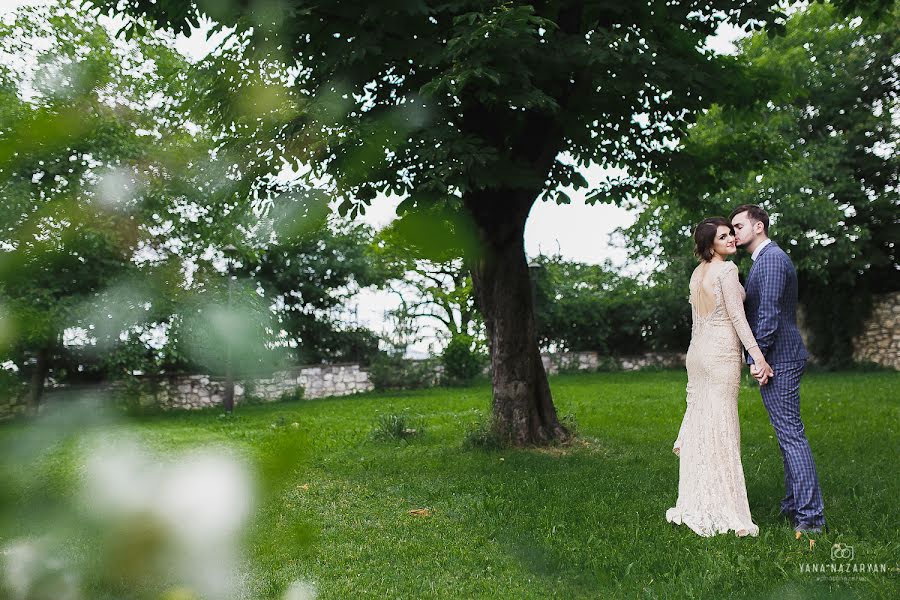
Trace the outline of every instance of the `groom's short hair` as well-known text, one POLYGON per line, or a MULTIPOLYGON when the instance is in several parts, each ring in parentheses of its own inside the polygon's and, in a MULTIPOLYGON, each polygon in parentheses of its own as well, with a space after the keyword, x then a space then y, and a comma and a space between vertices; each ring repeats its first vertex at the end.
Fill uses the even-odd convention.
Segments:
POLYGON ((769 216, 767 212, 759 206, 751 204, 743 204, 734 209, 729 216, 729 222, 733 220, 735 216, 744 212, 748 212, 748 217, 751 222, 762 222, 764 227, 764 233, 768 236, 769 224, 769 216))

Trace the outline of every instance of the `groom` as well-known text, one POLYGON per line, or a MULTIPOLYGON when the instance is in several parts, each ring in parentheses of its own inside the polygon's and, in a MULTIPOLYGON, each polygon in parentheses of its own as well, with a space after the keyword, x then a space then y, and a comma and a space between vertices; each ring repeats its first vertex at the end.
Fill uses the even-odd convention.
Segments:
POLYGON ((769 217, 765 210, 755 205, 746 204, 736 207, 729 216, 735 231, 736 243, 752 254, 753 265, 746 280, 746 318, 761 350, 772 369, 772 373, 759 372, 748 356, 751 372, 759 380, 762 398, 777 436, 784 464, 786 494, 781 503, 781 514, 792 520, 798 539, 802 533, 821 532, 824 526, 823 503, 815 466, 800 414, 799 386, 808 356, 796 323, 796 312, 798 288, 796 272, 790 259, 784 251, 768 238, 769 217))

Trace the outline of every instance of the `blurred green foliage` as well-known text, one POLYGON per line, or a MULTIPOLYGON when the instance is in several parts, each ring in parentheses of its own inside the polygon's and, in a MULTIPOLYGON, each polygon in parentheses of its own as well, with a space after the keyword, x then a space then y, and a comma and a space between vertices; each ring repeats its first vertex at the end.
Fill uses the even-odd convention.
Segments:
POLYGON ((0 268, 0 361, 13 360, 21 377, 34 379, 30 403, 37 406, 47 374, 62 382, 201 370, 215 374, 261 374, 284 366, 287 361, 368 360, 377 350, 377 336, 356 324, 345 325, 339 310, 354 291, 383 281, 368 254, 372 233, 365 227, 344 227, 328 222, 332 195, 278 172, 271 159, 272 132, 291 120, 303 98, 289 87, 279 69, 246 52, 246 44, 225 44, 193 63, 176 51, 172 34, 149 32, 123 40, 79 3, 62 1, 46 6, 21 8, 0 30, 0 268), (225 90, 233 91, 226 109, 217 104, 225 90))

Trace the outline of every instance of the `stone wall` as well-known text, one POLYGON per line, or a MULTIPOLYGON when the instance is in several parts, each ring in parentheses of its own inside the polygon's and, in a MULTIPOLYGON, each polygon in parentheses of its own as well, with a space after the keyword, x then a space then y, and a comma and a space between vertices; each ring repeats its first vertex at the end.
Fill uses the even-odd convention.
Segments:
POLYGON ((875 297, 871 314, 865 325, 861 334, 854 339, 854 360, 858 362, 870 362, 900 370, 900 291, 875 297))
POLYGON ((0 398, 0 421, 8 420, 25 414, 25 403, 24 399, 20 400, 8 398, 0 398))
MULTIPOLYGON (((373 390, 367 371, 356 364, 335 364, 299 367, 275 373, 272 377, 235 383, 235 399, 237 403, 244 401, 247 394, 262 401, 275 401, 294 394, 302 387, 304 399, 347 395, 373 390)), ((871 315, 862 332, 854 341, 854 361, 871 362, 900 370, 900 292, 876 296, 871 315)), ((650 367, 683 368, 686 355, 678 353, 664 353, 619 357, 601 356, 594 352, 542 354, 543 365, 549 374, 556 374, 562 371, 637 370, 650 367)), ((154 381, 149 387, 156 391, 142 401, 147 404, 157 403, 165 409, 191 409, 221 405, 224 392, 224 380, 203 375, 184 375, 154 381)), ((23 412, 25 398, 0 398, 0 422, 23 412)), ((51 385, 46 392, 49 396, 54 389, 51 385)), ((66 385, 56 391, 65 392, 66 385)))
POLYGON ((553 354, 542 354, 542 360, 547 373, 552 375, 564 371, 587 371, 610 370, 636 371, 646 368, 675 368, 684 366, 685 357, 684 353, 650 353, 642 355, 617 357, 603 356, 596 352, 580 352, 553 354))
MULTIPOLYGON (((368 373, 357 364, 334 364, 301 367, 274 373, 272 377, 239 381, 235 385, 235 401, 238 405, 249 395, 255 400, 270 402, 293 396, 302 388, 302 397, 309 399, 330 396, 341 396, 373 390, 373 386, 369 380, 368 373)), ((225 381, 220 378, 214 378, 204 375, 185 375, 156 381, 155 391, 145 402, 155 403, 165 409, 193 409, 221 405, 224 397, 225 381)))

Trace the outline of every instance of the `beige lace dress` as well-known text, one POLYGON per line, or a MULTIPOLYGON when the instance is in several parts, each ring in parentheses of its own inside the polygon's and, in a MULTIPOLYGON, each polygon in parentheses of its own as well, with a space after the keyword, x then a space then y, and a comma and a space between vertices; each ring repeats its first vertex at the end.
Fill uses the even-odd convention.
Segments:
POLYGON ((666 521, 685 525, 699 535, 706 537, 734 530, 737 535, 758 535, 758 528, 751 519, 741 458, 737 401, 743 360, 741 346, 749 350, 757 345, 745 317, 743 305, 744 291, 738 279, 736 266, 731 262, 699 264, 692 275, 690 285, 693 326, 691 342, 687 353, 686 364, 688 375, 686 411, 673 450, 680 460, 677 504, 666 511, 666 521))

